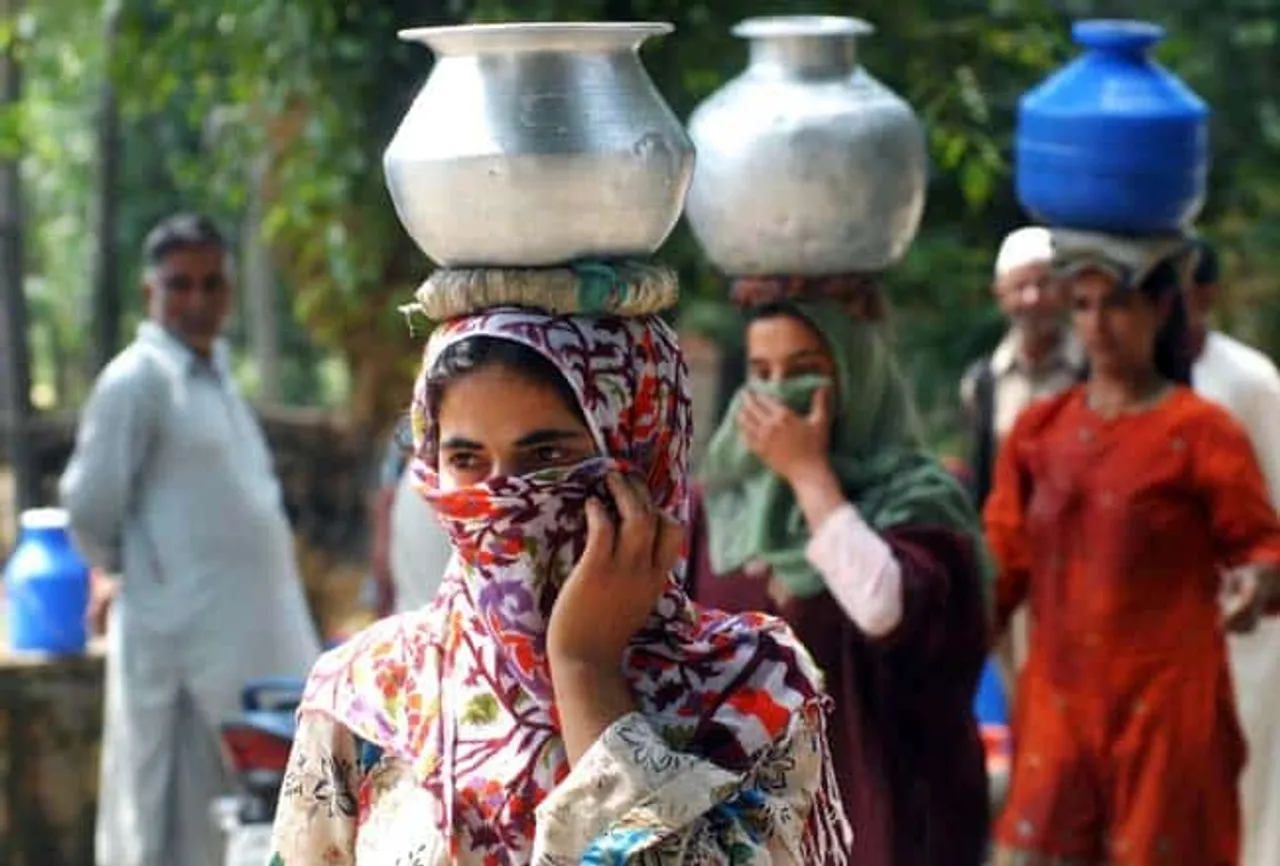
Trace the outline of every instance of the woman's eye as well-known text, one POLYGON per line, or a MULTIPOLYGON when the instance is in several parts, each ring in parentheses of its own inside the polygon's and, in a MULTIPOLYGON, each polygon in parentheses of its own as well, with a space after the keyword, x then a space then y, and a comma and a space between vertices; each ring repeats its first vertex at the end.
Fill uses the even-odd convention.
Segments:
POLYGON ((455 470, 460 471, 467 471, 476 468, 479 464, 479 458, 477 454, 463 452, 448 455, 446 459, 446 465, 455 470))
POLYGON ((535 450, 533 456, 536 463, 540 465, 546 465, 560 463, 567 459, 568 453, 565 448, 557 446, 545 446, 535 450))

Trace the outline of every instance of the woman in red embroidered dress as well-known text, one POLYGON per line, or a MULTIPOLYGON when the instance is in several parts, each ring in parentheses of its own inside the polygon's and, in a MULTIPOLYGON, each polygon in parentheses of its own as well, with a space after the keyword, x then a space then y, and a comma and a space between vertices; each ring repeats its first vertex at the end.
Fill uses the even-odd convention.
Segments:
POLYGON ((1002 448, 985 516, 989 542, 999 564, 996 623, 1001 630, 1019 604, 1030 604, 1032 647, 1017 693, 1014 727, 1016 750, 1010 798, 997 827, 997 864, 1036 866, 1103 864, 1234 866, 1239 846, 1237 779, 1245 758, 1225 656, 1224 622, 1245 629, 1272 597, 1280 550, 1280 529, 1247 436, 1225 412, 1190 391, 1181 291, 1187 245, 1179 238, 1126 241, 1099 235, 1054 231, 1056 268, 1072 294, 1074 328, 1090 359, 1088 382, 1024 412, 1002 448))

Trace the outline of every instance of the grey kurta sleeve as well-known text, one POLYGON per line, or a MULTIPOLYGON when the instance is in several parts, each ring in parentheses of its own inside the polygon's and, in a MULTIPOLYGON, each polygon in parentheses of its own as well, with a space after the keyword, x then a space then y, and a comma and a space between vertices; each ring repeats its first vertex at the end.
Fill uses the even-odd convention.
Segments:
POLYGON ((108 367, 99 378, 81 415, 74 452, 59 484, 60 499, 70 515, 72 534, 83 553, 93 565, 114 574, 122 569, 122 537, 126 513, 153 438, 158 417, 157 406, 163 382, 138 355, 124 355, 108 367))

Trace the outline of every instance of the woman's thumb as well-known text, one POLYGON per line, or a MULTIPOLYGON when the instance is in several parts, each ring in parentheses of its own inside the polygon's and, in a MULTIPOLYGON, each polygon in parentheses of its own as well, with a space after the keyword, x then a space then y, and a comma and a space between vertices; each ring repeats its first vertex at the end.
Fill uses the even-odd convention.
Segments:
POLYGON ((586 501, 585 507, 587 523, 587 542, 580 561, 589 561, 604 562, 611 556, 614 542, 615 527, 603 502, 594 496, 586 501))
POLYGON ((824 384, 818 388, 813 397, 808 415, 808 421, 815 426, 824 426, 830 421, 832 392, 830 384, 824 384))

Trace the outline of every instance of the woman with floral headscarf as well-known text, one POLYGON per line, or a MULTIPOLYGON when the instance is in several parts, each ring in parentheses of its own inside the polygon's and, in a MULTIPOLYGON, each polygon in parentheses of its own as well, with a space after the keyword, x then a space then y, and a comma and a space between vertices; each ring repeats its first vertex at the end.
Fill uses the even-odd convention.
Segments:
POLYGON ((508 308, 462 317, 439 328, 429 343, 414 403, 415 470, 458 550, 435 603, 381 622, 320 661, 310 677, 273 837, 277 864, 722 864, 842 862, 849 842, 826 752, 819 674, 800 645, 781 622, 761 615, 734 617, 692 606, 682 586, 690 412, 682 359, 672 331, 656 318, 554 316, 508 308))
POLYGON ((986 562, 979 523, 964 488, 922 447, 909 394, 884 333, 885 303, 877 285, 859 276, 812 279, 737 279, 733 295, 748 311, 746 342, 749 377, 708 447, 701 471, 703 509, 695 522, 694 593, 696 600, 729 610, 761 610, 781 614, 815 655, 835 704, 830 730, 834 765, 854 835, 853 862, 875 866, 978 866, 983 860, 988 814, 984 754, 970 706, 986 654, 983 595, 986 562))

